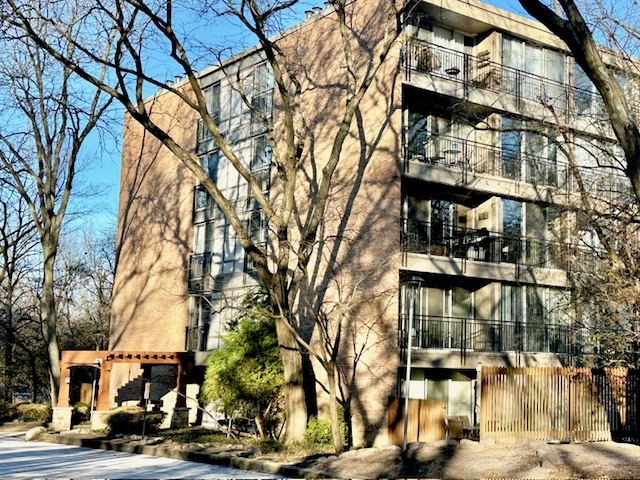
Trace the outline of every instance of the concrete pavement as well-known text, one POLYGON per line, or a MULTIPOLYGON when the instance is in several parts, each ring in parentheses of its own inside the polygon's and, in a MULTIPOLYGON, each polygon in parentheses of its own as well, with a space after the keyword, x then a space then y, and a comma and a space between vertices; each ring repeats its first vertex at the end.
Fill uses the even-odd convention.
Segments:
POLYGON ((287 478, 279 476, 215 465, 192 462, 169 458, 102 450, 45 442, 24 442, 22 434, 9 432, 0 434, 0 478, 133 478, 137 479, 158 478, 287 478))

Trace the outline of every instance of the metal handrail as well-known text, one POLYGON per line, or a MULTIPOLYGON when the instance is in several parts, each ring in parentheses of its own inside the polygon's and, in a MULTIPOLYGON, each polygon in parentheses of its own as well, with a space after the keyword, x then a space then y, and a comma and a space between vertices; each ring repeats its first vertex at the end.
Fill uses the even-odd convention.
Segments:
POLYGON ((508 263, 536 267, 558 268, 565 270, 569 267, 569 253, 571 249, 570 245, 561 242, 543 241, 526 236, 506 235, 500 232, 493 232, 486 229, 475 229, 456 226, 444 223, 440 224, 419 221, 411 219, 402 219, 401 232, 401 245, 404 252, 418 253, 480 261, 491 263, 508 263))
MULTIPOLYGON (((548 322, 543 319, 525 322, 470 318, 464 317, 425 315, 414 315, 412 346, 417 349, 436 349, 484 352, 507 352, 512 351, 579 355, 588 352, 588 332, 585 328, 548 322)), ((405 350, 408 343, 407 332, 409 317, 405 314, 400 314, 399 347, 405 350)))
POLYGON ((578 114, 591 114, 605 116, 604 104, 600 95, 594 92, 491 61, 486 56, 475 56, 418 39, 410 39, 405 45, 404 51, 407 76, 412 70, 460 82, 467 86, 512 95, 518 100, 528 100, 542 103, 560 111, 572 111, 578 114))
POLYGON ((197 326, 190 326, 186 327, 185 348, 188 351, 206 351, 209 326, 207 325, 201 325, 197 326))
POLYGON ((406 150, 406 160, 432 164, 479 174, 485 174, 530 183, 534 185, 555 187, 567 190, 571 188, 571 176, 568 162, 549 159, 544 157, 504 149, 496 145, 485 144, 458 137, 442 135, 432 135, 426 132, 418 132, 409 138, 406 150))

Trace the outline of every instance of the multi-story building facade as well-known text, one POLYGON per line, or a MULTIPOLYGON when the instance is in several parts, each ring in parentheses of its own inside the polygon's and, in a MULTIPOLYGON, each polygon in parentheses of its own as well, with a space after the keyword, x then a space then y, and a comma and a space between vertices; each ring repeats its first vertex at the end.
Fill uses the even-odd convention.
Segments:
POLYGON ((410 397, 443 399, 449 415, 466 415, 477 420, 480 406, 476 390, 477 366, 556 366, 588 363, 591 351, 588 324, 584 322, 572 291, 571 269, 599 252, 598 241, 583 212, 604 196, 621 206, 629 199, 630 186, 620 171, 614 173, 615 159, 623 158, 608 127, 602 103, 584 73, 562 46, 538 24, 482 5, 453 3, 444 16, 440 5, 424 3, 414 12, 407 33, 403 90, 404 156, 402 180, 401 297, 400 343, 407 344, 409 302, 415 302, 410 397))
MULTIPOLYGON (((520 366, 556 366, 583 362, 588 342, 584 325, 577 326, 569 274, 578 257, 599 245, 581 212, 584 198, 598 199, 615 191, 629 191, 622 176, 602 173, 603 150, 616 149, 599 98, 562 43, 538 23, 476 1, 425 1, 415 4, 381 79, 363 100, 361 133, 346 143, 344 155, 350 155, 337 179, 347 193, 334 195, 335 218, 325 221, 328 232, 347 232, 355 239, 338 248, 342 272, 375 272, 375 281, 363 282, 371 298, 393 290, 393 300, 372 313, 384 327, 365 361, 367 366, 354 387, 354 419, 360 424, 357 443, 385 442, 385 415, 388 395, 404 395, 408 332, 412 332, 410 397, 443 399, 449 415, 466 415, 477 422, 479 413, 476 386, 479 365, 520 366)), ((193 350, 200 365, 208 352, 218 347, 228 310, 257 280, 229 222, 182 166, 134 125, 128 125, 124 144, 119 243, 121 249, 112 322, 112 349, 193 350)), ((200 75, 212 117, 267 194, 277 194, 277 177, 271 166, 271 148, 264 128, 241 97, 276 122, 273 78, 258 50, 234 57, 222 68, 211 68, 200 75)), ((208 133, 190 112, 159 94, 153 100, 177 113, 170 128, 185 142, 190 142, 221 191, 238 206, 256 244, 269 242, 268 223, 240 175, 226 161, 208 133)), ((327 9, 308 18, 288 34, 305 40, 311 66, 317 52, 340 48, 309 34, 332 22, 332 11, 327 9)), ((321 115, 331 116, 333 104, 326 104, 310 123, 319 153, 331 142, 322 139, 321 115)), ((323 103, 323 96, 310 90, 305 99, 323 103)), ((121 385, 132 378, 131 369, 120 377, 121 385)), ((328 287, 320 277, 312 288, 328 287)), ((331 81, 331 63, 324 74, 331 81)), ((317 265, 327 265, 321 254, 317 265)))

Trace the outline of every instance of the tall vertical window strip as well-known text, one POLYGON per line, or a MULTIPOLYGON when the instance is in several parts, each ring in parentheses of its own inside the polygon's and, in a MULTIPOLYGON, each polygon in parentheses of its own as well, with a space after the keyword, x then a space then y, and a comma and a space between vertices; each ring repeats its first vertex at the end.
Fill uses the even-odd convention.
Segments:
MULTIPOLYGON (((205 102, 207 107, 207 113, 210 115, 213 122, 220 127, 220 82, 203 89, 203 94, 205 98, 205 102)), ((213 139, 211 133, 205 125, 204 121, 201 118, 198 123, 197 139, 199 143, 213 139)))
POLYGON ((206 89, 204 93, 207 105, 207 109, 214 123, 219 123, 220 111, 220 83, 216 83, 206 89))
POLYGON ((257 67, 254 73, 253 84, 253 92, 251 100, 251 104, 253 108, 252 119, 254 123, 259 123, 262 116, 267 120, 271 119, 273 106, 273 100, 274 78, 272 72, 267 64, 262 64, 257 67))

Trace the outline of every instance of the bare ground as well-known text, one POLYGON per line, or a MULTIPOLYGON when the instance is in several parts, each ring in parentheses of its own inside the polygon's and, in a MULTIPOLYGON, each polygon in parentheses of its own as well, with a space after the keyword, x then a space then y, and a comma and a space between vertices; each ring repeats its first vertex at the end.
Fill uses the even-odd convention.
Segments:
POLYGON ((525 439, 514 439, 499 442, 487 441, 480 443, 463 441, 462 444, 436 447, 418 443, 410 445, 406 455, 402 455, 399 448, 365 449, 349 452, 338 457, 322 457, 311 462, 304 462, 306 466, 344 478, 388 478, 409 477, 457 479, 504 478, 640 478, 640 446, 622 443, 606 442, 553 445, 525 439))

